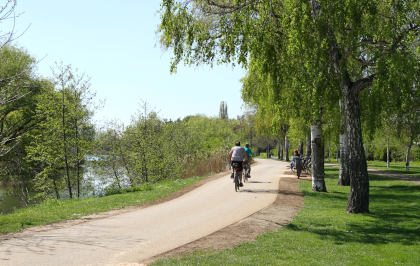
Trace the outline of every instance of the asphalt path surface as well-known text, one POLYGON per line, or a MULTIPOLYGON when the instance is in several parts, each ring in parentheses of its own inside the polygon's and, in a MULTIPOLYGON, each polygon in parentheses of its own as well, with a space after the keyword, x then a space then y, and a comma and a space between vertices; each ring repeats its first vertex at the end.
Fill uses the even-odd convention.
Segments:
POLYGON ((4 266, 9 265, 117 265, 123 263, 134 263, 162 253, 203 237, 241 220, 273 203, 277 196, 279 181, 288 164, 283 162, 260 159, 259 164, 253 167, 251 172, 252 178, 241 188, 240 192, 235 192, 232 180, 229 174, 212 181, 180 197, 170 201, 139 210, 76 225, 0 242, 0 265, 4 266))

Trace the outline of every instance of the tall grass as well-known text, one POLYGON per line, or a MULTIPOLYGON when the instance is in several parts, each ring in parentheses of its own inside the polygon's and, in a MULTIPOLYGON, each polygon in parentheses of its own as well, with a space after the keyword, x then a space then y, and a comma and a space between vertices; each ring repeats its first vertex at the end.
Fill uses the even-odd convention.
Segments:
POLYGON ((182 178, 190 178, 196 176, 202 176, 207 175, 211 173, 217 173, 222 172, 228 170, 228 165, 229 167, 226 151, 222 149, 213 151, 208 154, 202 152, 199 156, 193 157, 188 157, 184 158, 185 171, 182 178))

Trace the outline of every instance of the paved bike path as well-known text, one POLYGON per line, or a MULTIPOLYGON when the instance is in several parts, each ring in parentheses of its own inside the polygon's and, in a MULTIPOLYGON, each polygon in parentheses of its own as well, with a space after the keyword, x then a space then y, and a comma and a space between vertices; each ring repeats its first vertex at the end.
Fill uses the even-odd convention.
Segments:
POLYGON ((286 169, 287 163, 271 160, 259 160, 259 164, 252 168, 252 177, 239 192, 234 192, 234 185, 228 175, 210 182, 182 196, 171 201, 143 209, 69 227, 36 234, 31 236, 8 240, 0 242, 0 265, 116 265, 120 263, 137 262, 167 251, 200 238, 236 222, 268 206, 274 202, 277 196, 278 186, 281 175, 286 169))

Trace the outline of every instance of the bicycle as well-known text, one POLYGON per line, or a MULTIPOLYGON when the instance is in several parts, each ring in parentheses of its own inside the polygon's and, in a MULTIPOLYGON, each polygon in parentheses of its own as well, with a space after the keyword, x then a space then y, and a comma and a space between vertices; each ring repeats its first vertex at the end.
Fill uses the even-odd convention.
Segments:
POLYGON ((234 179, 235 191, 236 193, 239 189, 240 185, 239 176, 238 171, 239 173, 239 165, 237 163, 233 163, 232 166, 234 170, 234 179))
POLYGON ((248 180, 249 175, 250 171, 250 165, 247 163, 243 163, 243 170, 242 174, 244 182, 247 182, 248 180))
POLYGON ((305 160, 303 167, 303 172, 304 170, 307 175, 309 171, 310 173, 311 171, 311 167, 312 163, 311 162, 311 158, 308 158, 308 160, 305 160))

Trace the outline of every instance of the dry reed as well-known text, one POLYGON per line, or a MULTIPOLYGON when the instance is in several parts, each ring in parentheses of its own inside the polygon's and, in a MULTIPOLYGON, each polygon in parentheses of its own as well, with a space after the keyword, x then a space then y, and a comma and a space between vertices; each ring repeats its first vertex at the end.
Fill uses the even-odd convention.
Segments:
POLYGON ((209 154, 202 153, 197 156, 193 157, 188 157, 184 158, 185 171, 182 178, 188 178, 196 176, 202 176, 207 175, 213 173, 217 173, 228 170, 229 164, 228 165, 227 153, 223 149, 219 150, 213 151, 209 154))

